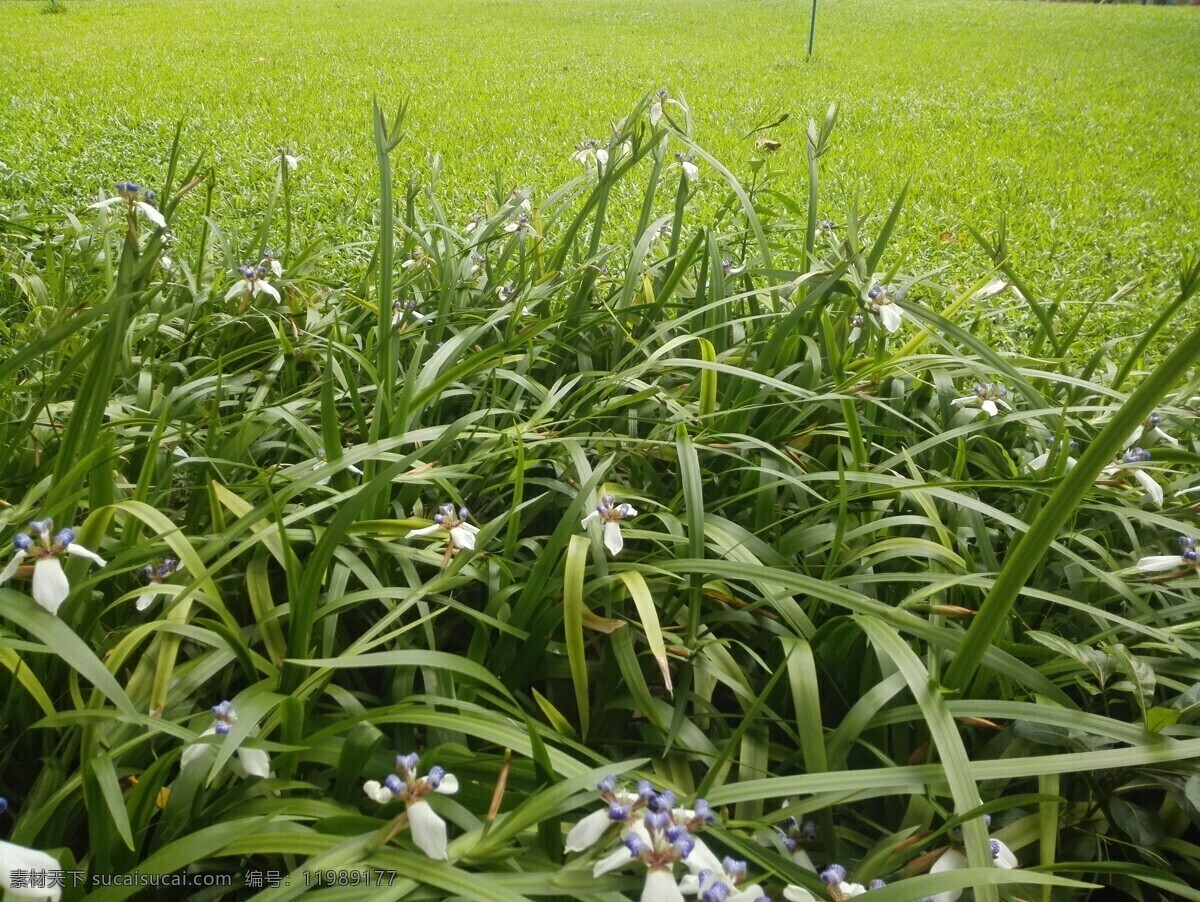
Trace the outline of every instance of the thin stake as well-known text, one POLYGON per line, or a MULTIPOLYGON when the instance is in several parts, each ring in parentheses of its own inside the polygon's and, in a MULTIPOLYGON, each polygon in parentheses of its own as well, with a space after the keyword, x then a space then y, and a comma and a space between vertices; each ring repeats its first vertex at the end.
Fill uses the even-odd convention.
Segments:
POLYGON ((817 0, 812 0, 812 7, 810 25, 810 31, 808 44, 807 57, 811 58, 813 50, 817 9, 817 0))

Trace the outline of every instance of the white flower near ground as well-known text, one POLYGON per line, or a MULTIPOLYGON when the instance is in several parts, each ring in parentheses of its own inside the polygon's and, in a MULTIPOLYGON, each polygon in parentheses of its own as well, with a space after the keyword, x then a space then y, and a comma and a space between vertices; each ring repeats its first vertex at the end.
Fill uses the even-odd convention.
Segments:
POLYGON ((466 507, 460 508, 456 517, 453 504, 444 504, 439 509, 439 513, 434 516, 434 522, 431 526, 412 530, 405 536, 408 538, 433 535, 444 529, 448 532, 451 546, 457 549, 474 550, 479 528, 466 522, 471 513, 466 507))
POLYGON ((429 793, 454 794, 460 789, 458 779, 439 766, 431 767, 424 777, 416 776, 420 758, 414 753, 396 756, 396 771, 382 782, 371 780, 364 782, 364 794, 382 805, 396 799, 405 801, 407 818, 413 842, 427 857, 437 860, 448 860, 447 824, 433 809, 425 798, 429 793))
POLYGON ((1166 555, 1142 557, 1137 563, 1137 568, 1143 572, 1162 572, 1176 570, 1183 572, 1200 570, 1200 550, 1197 538, 1189 536, 1180 536, 1179 541, 1182 552, 1178 555, 1166 555))
MULTIPOLYGON (((1044 440, 1048 449, 1029 461, 1028 466, 1030 470, 1035 472, 1043 470, 1048 465, 1055 442, 1054 437, 1048 437, 1044 440)), ((1077 463, 1071 452, 1078 450, 1078 443, 1072 440, 1064 448, 1063 443, 1058 442, 1058 457, 1063 459, 1065 468, 1070 471, 1077 463)))
POLYGON ((651 125, 658 126, 667 115, 666 107, 675 106, 682 110, 684 106, 681 102, 670 97, 669 92, 665 89, 659 89, 654 95, 649 106, 648 113, 651 125))
POLYGON ((154 192, 148 189, 144 189, 138 184, 127 182, 120 182, 115 186, 117 193, 115 197, 106 199, 90 205, 88 209, 105 209, 122 202, 128 206, 130 215, 139 213, 157 227, 163 229, 167 228, 167 223, 159 210, 151 204, 155 197, 154 192))
POLYGON ((1134 447, 1127 450, 1101 471, 1097 481, 1131 480, 1137 483, 1155 505, 1161 507, 1164 499, 1163 489, 1149 472, 1136 465, 1149 461, 1151 457, 1150 452, 1140 447, 1134 447))
POLYGON ((851 329, 848 336, 847 342, 852 345, 858 341, 862 333, 865 322, 863 317, 856 315, 851 318, 851 329))
POLYGON ((1002 278, 995 278, 977 291, 972 296, 972 300, 986 300, 996 296, 1003 292, 1008 286, 1008 282, 1002 278))
MULTIPOLYGON (((47 853, 4 841, 0 841, 0 885, 5 891, 6 897, 57 900, 61 898, 61 887, 56 885, 37 887, 30 886, 29 876, 31 872, 42 874, 49 872, 61 872, 64 865, 47 853)), ((53 884, 54 880, 45 882, 53 884)))
POLYGON ((878 315, 883 326, 889 334, 898 330, 902 323, 905 312, 898 302, 899 298, 892 295, 888 285, 875 285, 867 291, 866 298, 874 312, 878 315))
POLYGON ((720 862, 720 868, 704 868, 685 875, 679 882, 680 892, 684 895, 698 895, 702 902, 717 900, 721 902, 756 902, 764 896, 763 890, 759 884, 751 884, 740 889, 737 886, 746 880, 747 867, 745 862, 727 857, 720 862))
MULTIPOLYGON (((934 862, 929 873, 943 873, 968 867, 968 861, 961 847, 961 827, 956 827, 951 832, 951 844, 943 854, 934 862)), ((1004 842, 992 838, 989 842, 993 864, 1000 869, 1013 869, 1018 867, 1019 863, 1015 855, 1004 842)), ((962 890, 952 890, 932 896, 932 902, 955 902, 962 896, 962 890)), ((984 815, 985 823, 990 826, 990 816, 984 815)))
POLYGON ((571 159, 581 164, 586 168, 590 169, 594 165, 600 170, 607 164, 609 157, 608 152, 597 139, 587 139, 575 145, 574 151, 571 155, 571 159))
POLYGON ((267 275, 270 270, 264 266, 255 267, 249 264, 238 268, 238 272, 241 278, 230 287, 225 296, 226 302, 241 294, 252 300, 260 294, 265 294, 280 302, 280 296, 278 292, 269 282, 267 275))
MULTIPOLYGON (((251 748, 242 745, 237 748, 237 755, 241 766, 247 774, 267 779, 270 775, 270 761, 268 753, 263 750, 251 748)), ((223 701, 212 708, 214 724, 200 734, 200 738, 213 735, 226 735, 238 717, 230 701, 223 701)), ((215 745, 196 742, 185 747, 180 762, 181 768, 186 768, 195 761, 215 754, 215 745)))
POLYGON ((1161 428, 1162 418, 1159 414, 1150 414, 1131 434, 1126 443, 1127 447, 1145 444, 1152 444, 1156 441, 1162 441, 1178 447, 1180 443, 1161 428))
MULTIPOLYGON (((143 578, 152 586, 161 586, 170 576, 183 570, 184 566, 178 559, 171 557, 164 557, 157 566, 151 565, 144 566, 140 572, 143 578)), ((151 591, 138 596, 135 605, 138 611, 145 611, 163 592, 151 591)))
POLYGON ((974 386, 972 394, 954 399, 951 403, 964 407, 973 407, 984 412, 990 417, 996 417, 1002 408, 1011 412, 1012 408, 1007 401, 1008 391, 1003 383, 983 382, 974 386))
POLYGON ((416 309, 417 302, 413 300, 403 301, 395 300, 392 305, 393 315, 391 323, 393 327, 401 325, 415 324, 433 319, 434 314, 423 314, 416 309))
POLYGON ((586 530, 593 523, 603 523, 603 541, 610 554, 615 557, 623 550, 624 541, 619 522, 638 516, 638 511, 626 503, 617 504, 615 495, 607 494, 602 497, 595 510, 588 514, 581 522, 581 527, 586 530))
POLYGON ((684 177, 688 183, 694 183, 698 181, 699 177, 699 170, 694 161, 691 153, 684 151, 680 151, 675 154, 675 162, 681 169, 684 177))
MULTIPOLYGON (((328 467, 328 462, 327 455, 324 449, 319 449, 316 453, 316 461, 311 469, 315 471, 328 467)), ((356 476, 362 476, 363 472, 360 468, 352 464, 345 467, 347 471, 356 476)), ((330 481, 330 477, 326 477, 317 481, 316 485, 328 485, 330 481)))
POLYGON ((102 567, 106 565, 106 561, 94 552, 74 542, 75 532, 70 529, 63 529, 51 538, 54 523, 49 518, 39 521, 31 521, 29 527, 33 534, 18 533, 13 542, 15 552, 0 575, 0 584, 13 577, 25 559, 31 557, 35 560, 32 579, 31 594, 36 602, 52 614, 56 614, 59 608, 69 595, 70 584, 58 558, 64 554, 83 557, 102 567))

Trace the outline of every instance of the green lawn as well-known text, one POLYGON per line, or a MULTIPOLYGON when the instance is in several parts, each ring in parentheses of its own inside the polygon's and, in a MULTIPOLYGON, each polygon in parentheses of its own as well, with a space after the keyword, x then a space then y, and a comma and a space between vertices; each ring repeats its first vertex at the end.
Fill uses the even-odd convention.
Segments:
POLYGON ((975 274, 982 260, 971 245, 943 244, 937 237, 966 223, 988 227, 1006 212, 1018 267, 1041 292, 1068 302, 1094 299, 1143 274, 1147 283, 1134 299, 1159 300, 1184 248, 1195 245, 1200 214, 1200 121, 1193 102, 1200 93, 1200 16, 1188 9, 947 0, 825 0, 819 11, 817 54, 806 63, 807 3, 729 0, 547 0, 543 2, 346 0, 332 3, 247 0, 69 0, 67 15, 44 15, 38 2, 0 1, 0 24, 6 36, 0 101, 0 199, 38 209, 52 203, 76 207, 118 178, 160 179, 174 124, 187 121, 189 149, 208 151, 223 182, 217 220, 228 226, 253 222, 275 178, 267 166, 281 144, 303 156, 296 212, 310 238, 361 238, 376 185, 369 121, 371 98, 412 99, 410 136, 400 166, 422 167, 434 151, 445 158, 442 191, 457 216, 471 214, 489 185, 550 187, 579 169, 568 157, 575 141, 600 136, 645 92, 665 86, 688 99, 699 140, 745 177, 751 128, 788 111, 792 118, 776 132, 784 191, 802 192, 803 124, 836 100, 843 113, 825 176, 834 210, 860 189, 867 209, 877 209, 912 175, 915 185, 897 238, 917 269, 949 265, 952 279, 975 274))

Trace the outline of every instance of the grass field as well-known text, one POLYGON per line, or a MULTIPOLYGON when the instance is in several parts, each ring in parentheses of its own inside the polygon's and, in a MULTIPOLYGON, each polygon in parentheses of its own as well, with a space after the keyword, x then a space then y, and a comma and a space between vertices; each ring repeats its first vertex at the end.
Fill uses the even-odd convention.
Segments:
POLYGON ((1145 276, 1133 304, 1106 317, 1108 327, 1139 315, 1138 302, 1161 298, 1182 249, 1195 242, 1200 226, 1200 120, 1193 105, 1200 94, 1200 18, 1192 10, 965 0, 828 0, 820 5, 816 58, 806 63, 807 4, 734 0, 547 0, 540 2, 357 0, 70 1, 66 15, 42 15, 40 3, 0 0, 6 54, 0 78, 0 197, 38 210, 48 203, 78 208, 119 177, 155 182, 177 120, 187 122, 189 148, 208 151, 224 187, 216 219, 226 226, 255 223, 273 182, 272 155, 283 144, 305 157, 297 181, 296 214, 310 237, 338 241, 361 239, 376 182, 367 119, 372 98, 411 99, 411 129, 400 169, 425 169, 427 154, 445 157, 441 196, 456 216, 475 213, 489 185, 548 187, 579 171, 568 155, 579 139, 603 136, 641 95, 662 86, 685 96, 694 113, 696 138, 744 177, 752 127, 792 114, 776 131, 781 189, 799 195, 804 179, 803 126, 835 100, 843 113, 825 177, 831 208, 843 209, 851 192, 862 192, 864 209, 876 209, 911 176, 914 189, 897 237, 914 270, 950 265, 952 279, 972 272, 982 259, 970 244, 943 246, 937 236, 1009 217, 1014 263, 1042 293, 1066 303, 1106 297, 1120 284, 1145 276))

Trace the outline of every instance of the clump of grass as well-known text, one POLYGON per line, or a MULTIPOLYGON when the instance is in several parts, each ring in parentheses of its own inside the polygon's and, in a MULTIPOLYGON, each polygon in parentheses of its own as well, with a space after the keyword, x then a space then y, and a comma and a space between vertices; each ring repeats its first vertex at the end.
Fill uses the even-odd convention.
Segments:
POLYGON ((59 0, 45 0, 42 6, 42 14, 61 14, 67 11, 66 3, 59 0))
POLYGON ((212 214, 223 184, 203 162, 186 163, 181 129, 151 191, 128 181, 82 216, 0 219, 0 319, 13 352, 0 363, 0 527, 18 555, 0 592, 0 660, 7 674, 0 787, 10 804, 12 842, 98 874, 176 871, 229 876, 229 897, 257 888, 270 899, 323 879, 386 882, 392 896, 596 898, 639 893, 647 874, 595 867, 622 848, 660 865, 647 885, 666 894, 699 848, 744 860, 761 890, 794 899, 884 880, 877 899, 910 899, 972 887, 979 899, 1114 886, 1193 893, 1197 820, 1195 552, 1194 530, 1198 333, 1173 336, 1155 369, 1143 363, 1200 287, 1200 264, 1190 261, 1131 357, 1067 355, 1090 314, 1047 302, 1026 283, 1002 233, 977 236, 993 265, 953 291, 933 272, 907 272, 893 245, 908 190, 870 217, 824 201, 837 110, 808 127, 807 197, 781 192, 766 145, 742 174, 697 142, 683 98, 654 93, 604 137, 579 144, 579 175, 548 192, 502 186, 464 211, 442 206, 439 159, 402 187, 409 111, 373 111, 379 194, 372 241, 346 254, 295 229, 301 161, 284 148, 254 230, 226 229, 212 214), (634 227, 608 213, 617 196, 638 210, 634 227), (289 877, 292 890, 251 884, 268 871, 289 877), (695 202, 699 188, 720 198, 711 216, 695 202))

